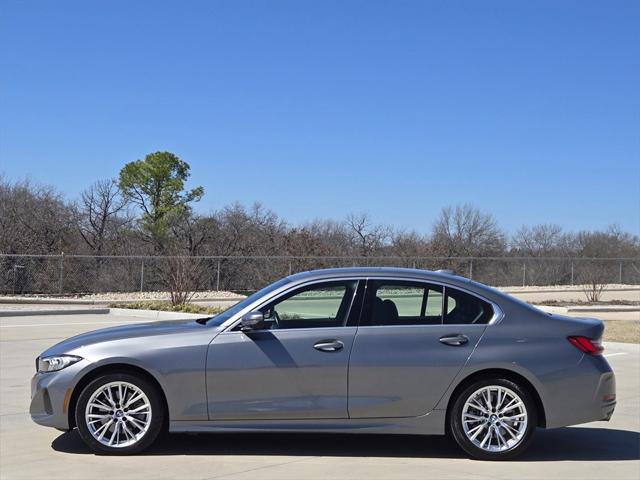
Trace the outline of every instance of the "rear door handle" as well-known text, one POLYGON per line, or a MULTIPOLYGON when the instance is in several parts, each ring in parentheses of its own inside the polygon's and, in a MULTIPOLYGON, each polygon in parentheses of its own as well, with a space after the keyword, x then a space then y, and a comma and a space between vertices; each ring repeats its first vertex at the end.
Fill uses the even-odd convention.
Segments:
POLYGON ((314 344, 314 348, 319 351, 326 352, 336 352, 342 349, 344 345, 341 341, 335 340, 323 340, 314 344))
POLYGON ((456 335, 447 335, 439 338, 440 342, 446 345, 455 346, 460 346, 465 345, 469 341, 468 337, 462 334, 458 334, 456 335))

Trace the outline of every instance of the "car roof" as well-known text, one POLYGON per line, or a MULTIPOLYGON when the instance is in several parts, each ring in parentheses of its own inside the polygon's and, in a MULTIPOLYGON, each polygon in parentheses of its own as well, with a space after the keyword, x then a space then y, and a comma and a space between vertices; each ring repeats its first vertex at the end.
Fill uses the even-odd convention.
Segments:
POLYGON ((442 283, 453 284, 476 290, 476 286, 482 291, 490 288, 466 278, 456 275, 449 271, 433 271, 409 268, 391 267, 348 267, 346 268, 335 268, 314 270, 293 274, 287 278, 292 282, 309 281, 327 279, 342 277, 383 278, 412 279, 442 283))
POLYGON ((409 278, 450 279, 461 279, 464 277, 459 277, 454 274, 441 271, 433 271, 409 268, 391 267, 347 267, 343 268, 336 268, 320 269, 302 272, 294 274, 288 277, 293 281, 303 279, 305 280, 348 276, 367 277, 388 277, 409 278))

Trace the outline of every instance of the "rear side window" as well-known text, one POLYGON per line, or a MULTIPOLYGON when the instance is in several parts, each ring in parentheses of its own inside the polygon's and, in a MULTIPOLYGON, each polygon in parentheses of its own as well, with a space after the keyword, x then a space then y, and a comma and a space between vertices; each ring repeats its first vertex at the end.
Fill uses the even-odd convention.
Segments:
POLYGON ((438 325, 442 323, 443 300, 442 287, 423 283, 399 281, 370 281, 367 287, 369 296, 366 309, 361 324, 377 326, 388 325, 438 325))
POLYGON ((487 324, 492 318, 494 313, 491 304, 465 292, 449 287, 445 288, 445 306, 443 320, 443 324, 487 324))
POLYGON ((493 318, 494 312, 491 304, 473 295, 454 288, 414 281, 394 280, 370 280, 367 284, 367 297, 360 323, 363 326, 386 326, 399 325, 486 324, 493 318))

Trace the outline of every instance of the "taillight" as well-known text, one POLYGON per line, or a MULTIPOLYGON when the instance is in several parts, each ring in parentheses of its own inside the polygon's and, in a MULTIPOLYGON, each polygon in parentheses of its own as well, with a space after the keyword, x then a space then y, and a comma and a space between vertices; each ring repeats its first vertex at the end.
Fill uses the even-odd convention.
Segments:
POLYGON ((600 355, 604 349, 601 342, 601 339, 592 339, 582 336, 569 336, 568 338, 569 342, 581 351, 588 354, 593 355, 600 355))

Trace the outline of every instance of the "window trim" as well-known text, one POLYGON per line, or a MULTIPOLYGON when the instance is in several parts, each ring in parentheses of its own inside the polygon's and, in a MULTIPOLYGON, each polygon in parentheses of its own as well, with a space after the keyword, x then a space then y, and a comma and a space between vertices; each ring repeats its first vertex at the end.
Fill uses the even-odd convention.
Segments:
POLYGON ((334 327, 313 327, 293 328, 274 330, 255 330, 258 331, 273 331, 271 332, 284 331, 321 330, 325 329, 336 328, 357 327, 360 319, 362 305, 361 301, 357 315, 357 322, 354 326, 349 323, 356 299, 362 291, 361 284, 366 281, 366 278, 354 276, 339 278, 325 278, 291 285, 291 283, 283 287, 290 287, 283 290, 272 292, 271 296, 259 298, 253 304, 249 305, 235 315, 221 326, 222 332, 227 332, 236 333, 235 328, 240 325, 242 316, 249 312, 261 309, 271 303, 276 301, 280 298, 300 289, 305 287, 323 283, 335 283, 355 281, 356 283, 348 309, 347 309, 345 322, 342 325, 334 327))
MULTIPOLYGON (((238 312, 232 317, 216 328, 220 328, 221 333, 228 332, 237 333, 232 330, 239 324, 243 315, 261 307, 292 290, 303 286, 334 281, 342 281, 355 280, 359 282, 351 308, 358 307, 357 320, 354 325, 348 323, 341 328, 355 327, 360 328, 381 328, 398 327, 402 328, 413 327, 420 327, 415 325, 373 325, 367 326, 361 324, 364 303, 368 282, 372 280, 396 280, 430 284, 453 288, 463 291, 488 303, 492 306, 495 315, 485 324, 446 324, 451 327, 457 326, 484 327, 500 323, 505 316, 503 310, 494 302, 481 295, 466 288, 436 280, 404 276, 345 275, 344 277, 317 278, 313 280, 285 284, 281 288, 272 292, 266 297, 262 297, 238 312), (359 292, 364 293, 360 297, 360 305, 354 305, 359 292)), ((440 325, 422 325, 421 327, 437 327, 445 324, 440 325)), ((317 330, 317 328, 309 328, 304 330, 317 330)), ((285 330, 290 332, 295 329, 285 330)), ((303 329, 296 329, 302 331, 303 329)))

